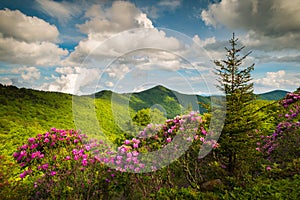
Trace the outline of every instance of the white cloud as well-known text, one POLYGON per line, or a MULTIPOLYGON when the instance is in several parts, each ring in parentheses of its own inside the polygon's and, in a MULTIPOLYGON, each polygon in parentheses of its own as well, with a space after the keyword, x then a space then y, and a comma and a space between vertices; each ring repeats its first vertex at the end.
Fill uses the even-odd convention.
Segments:
POLYGON ((24 66, 24 67, 18 69, 18 72, 22 73, 21 74, 21 78, 22 76, 23 80, 33 82, 39 79, 40 79, 40 75, 41 75, 39 70, 37 68, 33 67, 28 67, 24 66))
POLYGON ((276 72, 267 72, 265 76, 265 77, 258 79, 254 80, 255 84, 259 85, 257 86, 259 87, 268 88, 275 89, 273 88, 281 89, 285 89, 289 90, 291 88, 295 88, 299 86, 300 85, 300 81, 299 80, 296 76, 298 75, 296 74, 287 74, 285 70, 280 70, 276 72))
POLYGON ((0 83, 4 85, 12 85, 13 84, 12 80, 6 77, 1 78, 3 77, 0 78, 0 83))
POLYGON ((118 65, 114 67, 113 66, 113 65, 106 69, 104 72, 107 73, 110 78, 118 79, 122 79, 126 74, 127 73, 131 70, 130 69, 126 64, 122 64, 118 65))
POLYGON ((93 57, 97 57, 98 60, 107 58, 111 58, 121 56, 131 51, 143 48, 153 48, 174 50, 178 50, 182 47, 179 41, 173 37, 167 37, 165 31, 160 31, 154 28, 151 20, 147 18, 146 14, 142 12, 131 3, 123 1, 114 1, 112 7, 104 9, 99 5, 92 6, 85 14, 89 18, 85 23, 77 25, 83 33, 87 34, 87 38, 79 42, 79 43, 74 52, 72 52, 66 63, 82 63, 87 56, 93 57))
POLYGON ((108 87, 113 87, 114 85, 114 83, 110 81, 106 81, 108 82, 105 82, 105 85, 108 87))
POLYGON ((159 2, 158 5, 159 6, 165 7, 169 9, 174 10, 178 8, 181 4, 181 0, 163 0, 159 2))
POLYGON ((74 73, 75 70, 74 67, 73 67, 67 66, 69 67, 58 67, 54 70, 58 73, 61 74, 70 74, 74 73))
POLYGON ((100 5, 94 5, 87 11, 85 15, 90 18, 83 24, 76 25, 79 27, 80 31, 86 34, 101 33, 110 33, 111 34, 134 28, 153 28, 152 22, 133 4, 129 2, 121 1, 115 1, 112 5, 112 7, 104 10, 100 5))
POLYGON ((288 0, 284 1, 278 0, 261 1, 253 0, 246 1, 228 0, 222 0, 221 2, 209 5, 208 9, 201 12, 202 19, 207 25, 211 25, 217 27, 220 25, 233 29, 249 31, 247 45, 253 48, 271 50, 276 50, 288 48, 293 49, 300 49, 300 8, 298 0, 288 0))
POLYGON ((99 69, 94 69, 96 68, 91 69, 76 67, 58 67, 55 71, 61 74, 57 77, 58 76, 52 76, 53 82, 45 83, 41 85, 40 89, 44 90, 61 92, 75 94, 85 94, 89 93, 89 94, 94 92, 95 87, 90 88, 91 85, 96 85, 98 80, 100 76, 100 72, 99 69), (89 87, 89 89, 88 90, 84 87, 89 87))
POLYGON ((180 0, 161 0, 163 1, 159 1, 155 4, 151 6, 142 7, 141 9, 150 16, 151 19, 156 19, 158 18, 166 12, 172 12, 179 8, 181 5, 182 1, 180 0))
POLYGON ((13 11, 8 9, 3 9, 5 10, 0 10, 0 32, 2 37, 13 38, 20 41, 31 42, 37 42, 46 41, 53 42, 57 41, 57 38, 59 33, 57 29, 54 25, 51 25, 43 20, 36 17, 27 16, 22 13, 18 10, 13 11))
POLYGON ((34 65, 45 65, 45 66, 57 64, 59 63, 62 57, 68 55, 68 51, 60 48, 54 43, 57 39, 59 33, 57 29, 54 25, 51 25, 43 20, 36 17, 27 16, 17 10, 13 11, 7 9, 3 10, 0 10, 0 60, 11 64, 34 65))
POLYGON ((197 35, 194 35, 193 40, 193 41, 201 47, 204 47, 209 44, 213 44, 217 42, 216 41, 215 37, 205 38, 207 39, 203 40, 197 35))
POLYGON ((50 16, 58 19, 60 23, 65 24, 73 17, 77 16, 81 12, 83 4, 77 1, 76 3, 67 2, 67 1, 58 2, 51 0, 36 0, 36 1, 38 4, 39 9, 50 16))
POLYGON ((44 65, 54 65, 60 62, 62 56, 66 56, 69 52, 60 48, 55 44, 46 41, 44 42, 40 42, 28 43, 23 41, 19 41, 12 38, 6 38, 0 37, 0 61, 14 64, 37 65, 41 66, 44 65))

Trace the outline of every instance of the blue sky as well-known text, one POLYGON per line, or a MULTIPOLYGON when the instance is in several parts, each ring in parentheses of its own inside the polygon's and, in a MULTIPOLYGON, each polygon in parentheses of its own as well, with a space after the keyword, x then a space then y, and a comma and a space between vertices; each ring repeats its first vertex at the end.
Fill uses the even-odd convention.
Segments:
POLYGON ((1 0, 0 5, 0 84, 11 85, 48 91, 56 91, 75 94, 84 94, 106 89, 118 92, 127 92, 140 91, 156 85, 162 85, 181 92, 197 94, 217 94, 213 60, 223 59, 226 54, 224 48, 235 31, 241 45, 246 45, 244 54, 251 50, 252 52, 245 61, 244 66, 248 66, 255 62, 255 69, 252 74, 255 92, 260 93, 278 89, 293 91, 300 86, 300 5, 298 0, 269 0, 265 1, 253 0, 244 1, 240 0, 149 0, 119 1, 97 0, 86 1, 82 0, 27 0, 19 1, 1 0))

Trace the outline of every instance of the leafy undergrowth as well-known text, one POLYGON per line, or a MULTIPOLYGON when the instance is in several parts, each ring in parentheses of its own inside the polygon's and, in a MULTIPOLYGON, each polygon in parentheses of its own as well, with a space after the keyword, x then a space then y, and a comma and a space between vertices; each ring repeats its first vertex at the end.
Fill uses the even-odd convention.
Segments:
POLYGON ((5 199, 299 199, 300 174, 299 143, 300 126, 299 121, 299 108, 300 92, 288 95, 281 103, 282 107, 281 118, 276 119, 273 132, 263 134, 266 129, 270 129, 270 119, 267 126, 260 126, 261 130, 253 130, 253 134, 249 134, 248 142, 256 144, 253 154, 241 159, 242 163, 241 167, 234 176, 230 176, 217 153, 223 147, 213 139, 215 133, 209 130, 210 114, 201 115, 194 112, 167 120, 162 124, 149 124, 136 136, 122 135, 115 145, 102 140, 89 138, 80 131, 71 129, 60 129, 52 128, 42 134, 36 134, 29 137, 25 134, 19 136, 22 141, 12 155, 7 152, 0 157, 0 196, 5 199), (210 153, 202 158, 198 157, 200 151, 211 149, 210 153), (28 137, 25 141, 23 137, 28 137))

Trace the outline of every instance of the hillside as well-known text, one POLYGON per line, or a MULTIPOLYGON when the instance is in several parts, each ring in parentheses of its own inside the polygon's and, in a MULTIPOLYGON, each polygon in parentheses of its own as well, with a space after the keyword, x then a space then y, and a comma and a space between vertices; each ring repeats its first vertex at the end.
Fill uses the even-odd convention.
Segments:
MULTIPOLYGON (((115 125, 110 107, 110 102, 106 99, 95 99, 95 102, 92 98, 84 97, 77 97, 67 94, 52 92, 38 91, 29 89, 19 88, 12 86, 6 86, 0 85, 0 139, 1 143, 0 148, 0 154, 11 154, 13 149, 27 138, 35 135, 39 133, 47 132, 51 127, 55 127, 59 129, 81 129, 84 133, 91 134, 99 132, 99 130, 106 134, 109 138, 114 139, 121 131, 119 127, 115 125), (96 124, 101 124, 101 126, 88 126, 92 119, 97 120, 96 124), (74 107, 73 102, 80 102, 80 106, 74 107), (92 108, 94 112, 90 112, 92 108)), ((123 109, 116 105, 121 113, 123 109)))
MULTIPOLYGON (((52 127, 63 129, 80 129, 85 133, 98 135, 103 133, 111 139, 115 139, 122 131, 123 126, 128 122, 135 112, 144 108, 157 108, 162 111, 167 118, 172 118, 177 115, 186 113, 190 110, 199 110, 204 113, 204 109, 196 102, 210 103, 210 97, 206 97, 182 94, 161 86, 157 86, 138 93, 128 94, 119 94, 108 91, 102 91, 90 96, 73 96, 68 94, 53 92, 38 91, 34 90, 0 85, 0 140, 2 143, 0 151, 7 151, 19 144, 22 139, 28 137, 47 131, 52 127)), ((276 100, 281 98, 287 93, 284 91, 275 91, 259 95, 259 99, 266 100, 276 100)))
POLYGON ((275 91, 265 92, 267 93, 258 94, 258 99, 263 100, 279 100, 285 97, 287 93, 289 93, 288 91, 280 90, 273 90, 275 91))
POLYGON ((117 94, 110 91, 102 91, 95 94, 96 98, 104 99, 108 99, 114 101, 119 99, 123 99, 124 103, 128 103, 129 107, 135 111, 137 111, 146 108, 156 108, 160 110, 165 114, 167 118, 172 118, 178 115, 185 113, 189 110, 198 110, 203 113, 205 110, 198 102, 209 104, 210 100, 210 97, 204 97, 197 95, 188 95, 177 92, 160 85, 159 85, 152 88, 145 90, 141 92, 135 93, 117 94))

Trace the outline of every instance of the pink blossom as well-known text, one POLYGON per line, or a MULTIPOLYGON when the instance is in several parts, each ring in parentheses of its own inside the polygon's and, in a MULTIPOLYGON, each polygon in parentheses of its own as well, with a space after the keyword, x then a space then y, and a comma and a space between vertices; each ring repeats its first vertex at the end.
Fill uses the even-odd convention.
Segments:
POLYGON ((121 160, 117 160, 115 163, 118 165, 122 164, 121 163, 121 160))
POLYGON ((126 140, 125 139, 124 144, 129 145, 130 144, 130 140, 126 140))
POLYGON ((14 152, 13 155, 14 159, 15 158, 19 157, 20 153, 18 152, 14 152))
POLYGON ((25 170, 24 172, 20 174, 20 178, 22 179, 27 175, 27 171, 25 170))
POLYGON ((29 143, 33 143, 35 140, 35 138, 29 138, 28 141, 29 143))
POLYGON ((77 149, 73 149, 72 152, 73 155, 79 154, 78 153, 77 149))
POLYGON ((83 159, 82 161, 82 165, 85 166, 87 166, 87 159, 83 159))
POLYGON ((135 143, 139 144, 140 142, 141 141, 135 138, 134 139, 133 137, 132 142, 135 143))
POLYGON ((206 130, 202 127, 201 128, 202 134, 206 135, 207 134, 206 130))
POLYGON ((50 175, 53 176, 57 175, 56 174, 56 172, 55 171, 51 171, 50 175))
POLYGON ((42 168, 45 170, 48 169, 49 164, 47 163, 43 165, 42 164, 42 168))
POLYGON ((132 157, 132 153, 130 152, 128 152, 127 155, 128 158, 131 158, 132 157))
POLYGON ((76 154, 74 157, 74 160, 78 160, 79 158, 78 154, 77 156, 76 154))
POLYGON ((139 167, 143 169, 145 166, 146 165, 141 163, 139 166, 141 166, 139 167))
POLYGON ((139 155, 139 152, 135 151, 134 152, 133 150, 132 155, 136 157, 137 156, 139 155))
POLYGON ((26 165, 23 161, 23 163, 20 163, 20 167, 24 167, 26 165))
POLYGON ((169 136, 166 140, 166 142, 170 143, 172 140, 169 136))
POLYGON ((88 152, 91 148, 89 145, 86 145, 85 148, 88 152))
POLYGON ((138 148, 138 143, 134 143, 133 146, 133 148, 138 148))

